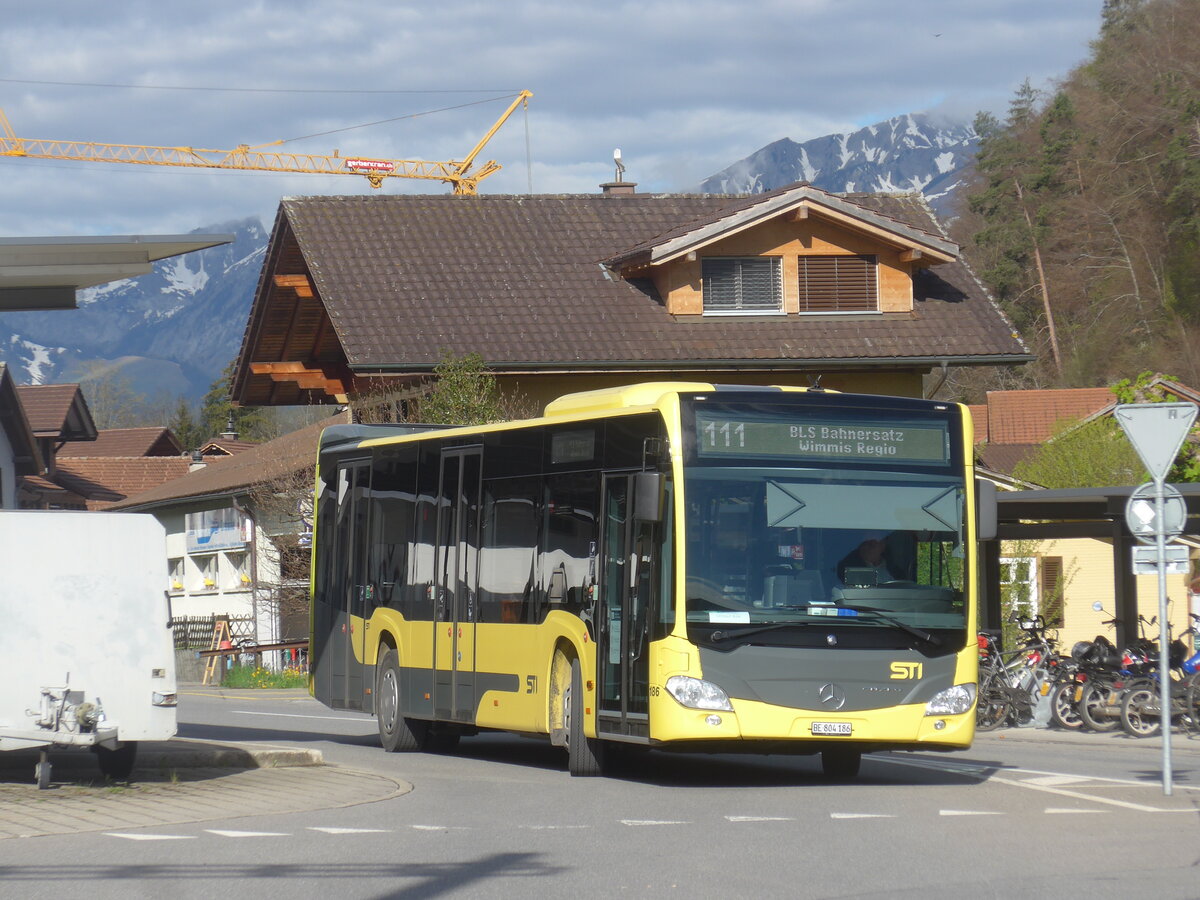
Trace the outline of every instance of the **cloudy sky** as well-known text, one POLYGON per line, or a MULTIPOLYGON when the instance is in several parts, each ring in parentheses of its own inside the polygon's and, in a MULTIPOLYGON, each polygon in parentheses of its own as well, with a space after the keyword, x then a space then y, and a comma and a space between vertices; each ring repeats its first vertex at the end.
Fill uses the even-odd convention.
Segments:
MULTIPOLYGON (((978 108, 1000 111, 1023 78, 1044 87, 1082 61, 1098 27, 1101 0, 927 0, 904 4, 871 0, 647 0, 633 3, 584 0, 322 0, 149 0, 24 2, 5 0, 0 39, 0 105, 17 137, 212 149, 286 141, 279 149, 302 153, 436 160, 462 159, 522 89, 534 92, 527 111, 517 110, 481 153, 505 167, 481 184, 481 193, 586 192, 613 178, 612 149, 621 147, 629 179, 648 191, 688 191, 709 175, 784 136, 797 141, 853 129, 907 112, 938 111, 969 120, 978 108)), ((364 179, 344 176, 227 172, 0 156, 0 236, 179 233, 258 215, 269 228, 281 195, 371 193, 364 179)), ((446 191, 439 182, 389 179, 383 192, 446 191)))

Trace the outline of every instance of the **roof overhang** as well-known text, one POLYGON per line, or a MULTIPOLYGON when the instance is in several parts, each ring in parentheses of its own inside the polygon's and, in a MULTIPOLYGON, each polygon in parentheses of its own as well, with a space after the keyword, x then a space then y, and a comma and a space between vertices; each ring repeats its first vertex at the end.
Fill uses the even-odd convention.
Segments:
POLYGON ((610 259, 607 263, 621 267, 632 265, 661 265, 697 252, 712 244, 771 220, 782 218, 788 221, 798 221, 813 217, 823 218, 849 230, 865 233, 909 255, 908 261, 929 265, 952 262, 958 258, 960 247, 954 242, 922 230, 843 198, 807 185, 802 186, 771 196, 756 204, 746 206, 688 232, 656 243, 627 256, 610 259))
POLYGON ((233 242, 235 236, 228 234, 202 235, 106 236, 64 237, 0 238, 0 312, 76 308, 76 290, 150 273, 156 261, 233 242))

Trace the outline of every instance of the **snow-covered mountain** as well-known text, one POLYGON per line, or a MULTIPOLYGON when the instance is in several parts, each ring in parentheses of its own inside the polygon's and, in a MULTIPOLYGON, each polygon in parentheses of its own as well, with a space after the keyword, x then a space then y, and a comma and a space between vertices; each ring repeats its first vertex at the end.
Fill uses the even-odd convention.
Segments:
POLYGON ((977 135, 970 125, 936 119, 924 114, 914 113, 886 120, 851 133, 828 135, 799 143, 783 137, 703 181, 700 189, 706 193, 762 193, 800 180, 832 192, 921 192, 943 219, 951 217, 949 198, 965 177, 977 148, 977 135))
POLYGON ((0 314, 0 360, 8 365, 19 384, 68 383, 79 380, 82 373, 99 370, 127 380, 132 390, 148 398, 184 396, 193 401, 207 392, 239 349, 261 268, 268 235, 256 217, 197 229, 192 234, 233 233, 234 243, 159 261, 150 274, 78 291, 76 310, 0 314))

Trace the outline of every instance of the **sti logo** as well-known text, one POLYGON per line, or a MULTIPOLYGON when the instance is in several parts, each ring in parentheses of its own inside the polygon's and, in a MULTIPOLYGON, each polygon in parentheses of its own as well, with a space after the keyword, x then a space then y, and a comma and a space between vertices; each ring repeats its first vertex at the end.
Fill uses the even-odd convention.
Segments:
POLYGON ((921 679, 923 671, 923 664, 919 662, 891 662, 890 667, 891 674, 890 677, 893 680, 904 680, 921 679))

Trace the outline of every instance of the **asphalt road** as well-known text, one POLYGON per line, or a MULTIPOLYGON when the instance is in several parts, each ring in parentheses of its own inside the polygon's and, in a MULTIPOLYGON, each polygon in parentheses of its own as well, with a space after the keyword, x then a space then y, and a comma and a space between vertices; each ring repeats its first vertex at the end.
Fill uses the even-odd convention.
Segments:
POLYGON ((182 737, 316 747, 334 764, 409 782, 412 792, 380 802, 287 815, 254 815, 251 809, 225 820, 114 832, 0 841, 0 897, 55 897, 85 889, 89 897, 285 896, 289 898, 570 897, 633 896, 875 898, 1026 897, 1050 892, 1093 897, 1200 897, 1200 741, 1175 740, 1175 793, 1162 796, 1158 744, 1108 736, 1060 736, 1052 732, 1005 732, 982 736, 972 750, 957 754, 890 754, 865 758, 860 778, 839 785, 823 779, 817 758, 644 755, 629 758, 611 778, 571 779, 561 752, 541 741, 499 734, 465 739, 453 755, 385 754, 379 749, 372 719, 328 710, 299 693, 203 691, 184 687, 180 711, 182 737))

